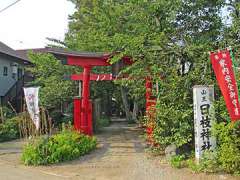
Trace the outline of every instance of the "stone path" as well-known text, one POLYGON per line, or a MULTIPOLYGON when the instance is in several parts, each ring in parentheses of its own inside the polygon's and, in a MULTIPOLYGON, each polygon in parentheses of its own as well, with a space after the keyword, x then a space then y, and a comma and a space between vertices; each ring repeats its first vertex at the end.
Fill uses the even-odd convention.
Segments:
POLYGON ((223 179, 232 180, 236 180, 240 178, 222 175, 193 174, 189 169, 173 169, 167 164, 159 163, 163 159, 160 157, 152 157, 147 153, 145 151, 145 143, 141 135, 142 130, 133 125, 129 126, 124 122, 114 122, 111 126, 106 128, 97 136, 99 144, 97 149, 90 154, 73 161, 62 163, 57 165, 34 167, 26 167, 20 163, 20 157, 22 142, 9 142, 0 144, 0 180, 70 180, 193 180, 219 180, 223 179))

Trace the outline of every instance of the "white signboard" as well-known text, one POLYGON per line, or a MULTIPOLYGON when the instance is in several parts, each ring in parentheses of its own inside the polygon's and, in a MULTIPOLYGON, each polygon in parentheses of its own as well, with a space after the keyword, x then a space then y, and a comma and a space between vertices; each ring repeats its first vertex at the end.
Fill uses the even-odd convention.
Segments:
POLYGON ((35 124, 37 130, 39 129, 40 125, 39 108, 39 104, 38 106, 39 102, 38 104, 39 100, 38 97, 39 87, 32 87, 28 88, 24 88, 24 92, 26 101, 27 108, 31 118, 32 119, 34 124, 35 124))
POLYGON ((214 119, 213 100, 214 102, 214 87, 212 86, 194 86, 193 89, 194 110, 194 121, 195 141, 195 156, 197 161, 199 161, 204 150, 213 150, 216 146, 216 140, 214 136, 213 138, 212 131, 212 127, 214 119))

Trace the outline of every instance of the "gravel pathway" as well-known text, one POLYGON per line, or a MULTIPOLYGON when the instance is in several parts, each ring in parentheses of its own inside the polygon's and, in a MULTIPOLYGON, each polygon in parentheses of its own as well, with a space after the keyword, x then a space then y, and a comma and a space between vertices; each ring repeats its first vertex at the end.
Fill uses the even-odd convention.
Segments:
POLYGON ((22 142, 16 142, 0 143, 0 180, 62 180, 132 180, 203 180, 236 180, 240 178, 223 175, 217 175, 195 174, 187 169, 173 169, 167 164, 159 161, 162 161, 162 157, 152 157, 147 153, 145 151, 145 143, 141 136, 142 130, 134 125, 128 125, 124 122, 116 122, 111 124, 111 126, 103 129, 101 133, 97 135, 98 141, 98 147, 90 154, 73 161, 62 163, 57 165, 34 167, 26 167, 20 163, 20 157, 22 142))

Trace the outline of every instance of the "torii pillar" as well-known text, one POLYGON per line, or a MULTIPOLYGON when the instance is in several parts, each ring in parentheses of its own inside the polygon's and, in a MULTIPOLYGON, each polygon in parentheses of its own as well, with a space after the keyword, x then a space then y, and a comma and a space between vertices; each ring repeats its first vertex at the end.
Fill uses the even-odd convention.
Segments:
POLYGON ((86 66, 84 67, 83 76, 83 80, 82 97, 81 108, 83 112, 81 114, 81 125, 79 130, 81 130, 86 133, 90 135, 92 135, 92 124, 89 120, 88 116, 92 114, 91 107, 91 103, 89 103, 89 99, 90 91, 89 93, 90 76, 91 68, 90 66, 86 66), (90 109, 90 113, 89 111, 90 109))
POLYGON ((146 128, 147 140, 150 144, 154 145, 155 143, 153 139, 154 122, 153 124, 153 122, 156 117, 156 98, 152 96, 152 92, 153 86, 152 79, 150 77, 146 77, 145 80, 146 94, 146 115, 149 121, 150 121, 150 125, 149 123, 146 128))

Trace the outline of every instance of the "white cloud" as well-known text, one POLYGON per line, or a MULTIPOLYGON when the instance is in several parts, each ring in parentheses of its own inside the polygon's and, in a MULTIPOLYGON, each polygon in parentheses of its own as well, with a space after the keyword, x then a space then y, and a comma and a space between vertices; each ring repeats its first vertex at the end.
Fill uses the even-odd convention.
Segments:
MULTIPOLYGON (((21 1, 0 14, 0 40, 11 47, 15 49, 31 48, 35 48, 44 47, 47 42, 46 37, 49 37, 63 40, 65 34, 67 30, 68 19, 68 15, 73 13, 75 7, 69 1, 65 0, 21 0, 21 1)), ((13 0, 0 0, 0 9, 15 1, 13 0)))

